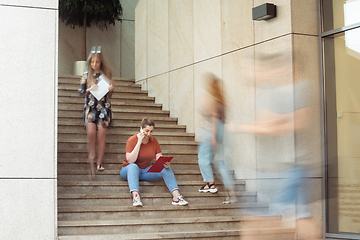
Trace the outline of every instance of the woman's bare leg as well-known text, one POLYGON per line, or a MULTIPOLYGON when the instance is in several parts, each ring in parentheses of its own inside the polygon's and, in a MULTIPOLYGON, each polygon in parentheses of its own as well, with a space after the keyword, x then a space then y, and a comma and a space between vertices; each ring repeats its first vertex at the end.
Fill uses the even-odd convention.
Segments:
POLYGON ((102 166, 99 169, 99 164, 101 165, 102 163, 105 151, 106 144, 105 135, 106 137, 106 132, 107 128, 100 128, 98 129, 97 138, 97 148, 98 158, 97 160, 98 170, 104 170, 102 166))
POLYGON ((88 156, 90 167, 90 177, 93 178, 91 177, 95 175, 94 163, 94 161, 96 154, 96 147, 95 149, 96 143, 96 125, 93 123, 87 123, 86 130, 87 128, 87 146, 88 156))

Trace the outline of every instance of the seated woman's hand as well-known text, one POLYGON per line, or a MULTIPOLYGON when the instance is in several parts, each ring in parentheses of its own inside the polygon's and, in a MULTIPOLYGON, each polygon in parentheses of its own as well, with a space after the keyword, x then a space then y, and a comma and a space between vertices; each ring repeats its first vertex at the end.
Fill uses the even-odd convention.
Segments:
POLYGON ((137 134, 138 142, 142 142, 142 141, 145 137, 145 133, 141 132, 137 134))
POLYGON ((167 168, 170 167, 170 162, 165 162, 163 166, 165 167, 163 168, 167 168))

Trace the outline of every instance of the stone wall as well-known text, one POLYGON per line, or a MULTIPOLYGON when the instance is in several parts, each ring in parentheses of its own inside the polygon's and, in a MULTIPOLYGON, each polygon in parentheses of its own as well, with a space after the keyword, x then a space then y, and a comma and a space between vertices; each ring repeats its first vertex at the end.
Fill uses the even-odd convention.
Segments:
MULTIPOLYGON (((308 187, 307 192, 315 211, 316 224, 319 230, 317 235, 321 237, 322 211, 321 194, 322 190, 321 155, 321 121, 317 2, 312 0, 276 0, 272 1, 277 7, 277 17, 267 21, 252 21, 252 8, 268 1, 262 0, 186 0, 178 1, 156 0, 139 0, 135 13, 135 78, 150 95, 156 97, 156 102, 163 104, 163 109, 171 111, 171 117, 179 118, 179 124, 186 124, 188 132, 195 133, 198 137, 198 98, 202 90, 203 74, 208 71, 212 72, 222 78, 224 91, 228 105, 227 112, 227 121, 253 121, 261 119, 256 110, 262 97, 255 62, 263 53, 289 52, 289 64, 300 66, 291 69, 288 81, 295 82, 304 77, 304 71, 310 83, 309 88, 311 95, 311 110, 306 148, 308 152, 307 160, 315 169, 305 181, 308 187)), ((272 162, 292 164, 299 160, 295 157, 302 147, 298 136, 293 133, 281 137, 268 139, 250 134, 230 134, 227 140, 227 147, 231 153, 230 163, 235 170, 236 178, 246 180, 247 190, 258 192, 258 201, 269 202, 273 196, 274 189, 277 184, 279 165, 272 162), (273 175, 261 171, 265 168, 273 175)), ((306 238, 306 231, 299 229, 298 238, 306 238)))
POLYGON ((56 167, 57 145, 57 119, 58 45, 58 0, 45 1, 35 0, 14 1, 0 0, 0 23, 1 35, 0 39, 2 80, 0 84, 2 102, 4 111, 1 115, 0 146, 0 217, 1 221, 0 230, 0 238, 10 240, 26 239, 30 240, 49 239, 57 239, 57 180, 56 167))

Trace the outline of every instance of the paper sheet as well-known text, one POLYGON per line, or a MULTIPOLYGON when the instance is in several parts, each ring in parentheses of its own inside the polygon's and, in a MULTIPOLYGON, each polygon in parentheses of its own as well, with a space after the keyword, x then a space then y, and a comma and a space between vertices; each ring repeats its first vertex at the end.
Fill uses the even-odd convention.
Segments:
POLYGON ((101 74, 98 79, 99 79, 98 85, 97 83, 98 88, 99 89, 90 91, 93 96, 98 100, 99 100, 103 97, 109 92, 108 87, 109 89, 110 80, 103 74, 101 74))

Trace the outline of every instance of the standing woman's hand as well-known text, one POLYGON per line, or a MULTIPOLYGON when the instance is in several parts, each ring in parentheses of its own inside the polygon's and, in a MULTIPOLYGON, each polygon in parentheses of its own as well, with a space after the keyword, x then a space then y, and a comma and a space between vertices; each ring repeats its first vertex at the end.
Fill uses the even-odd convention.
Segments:
POLYGON ((111 84, 110 83, 108 90, 110 91, 108 92, 113 92, 114 88, 115 87, 111 84))
POLYGON ((98 88, 97 84, 92 84, 94 85, 90 85, 92 86, 85 91, 89 92, 94 90, 95 92, 98 88))

